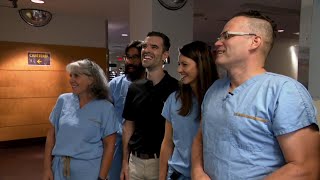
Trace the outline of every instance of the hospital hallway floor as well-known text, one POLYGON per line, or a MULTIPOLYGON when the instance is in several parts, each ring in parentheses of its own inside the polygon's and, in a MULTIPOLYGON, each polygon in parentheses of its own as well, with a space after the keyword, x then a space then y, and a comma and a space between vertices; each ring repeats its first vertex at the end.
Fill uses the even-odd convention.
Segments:
POLYGON ((19 140, 0 142, 0 180, 42 180, 43 161, 43 157, 45 142, 45 138, 34 138, 36 139, 19 140))

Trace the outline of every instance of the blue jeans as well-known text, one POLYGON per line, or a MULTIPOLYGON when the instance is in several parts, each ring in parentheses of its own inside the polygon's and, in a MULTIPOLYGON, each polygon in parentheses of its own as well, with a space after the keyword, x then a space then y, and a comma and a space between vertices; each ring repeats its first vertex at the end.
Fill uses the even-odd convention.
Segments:
POLYGON ((115 146, 115 150, 113 160, 109 172, 108 176, 110 180, 120 180, 120 176, 122 165, 123 150, 122 143, 122 135, 118 133, 117 132, 117 137, 115 146))

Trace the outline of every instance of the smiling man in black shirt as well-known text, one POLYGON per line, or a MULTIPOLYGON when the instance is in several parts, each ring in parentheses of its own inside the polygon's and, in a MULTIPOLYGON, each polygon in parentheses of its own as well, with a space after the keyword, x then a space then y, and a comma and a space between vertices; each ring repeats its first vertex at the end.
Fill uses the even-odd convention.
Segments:
POLYGON ((165 126, 165 120, 161 115, 162 108, 168 96, 178 88, 178 81, 172 77, 165 71, 163 69, 163 64, 169 55, 170 41, 168 37, 162 33, 158 32, 149 32, 142 45, 142 65, 147 69, 147 78, 131 84, 128 91, 123 113, 123 118, 126 120, 123 127, 123 161, 121 179, 127 179, 130 177, 131 180, 140 179, 159 179, 159 159, 160 149, 164 134, 165 126))

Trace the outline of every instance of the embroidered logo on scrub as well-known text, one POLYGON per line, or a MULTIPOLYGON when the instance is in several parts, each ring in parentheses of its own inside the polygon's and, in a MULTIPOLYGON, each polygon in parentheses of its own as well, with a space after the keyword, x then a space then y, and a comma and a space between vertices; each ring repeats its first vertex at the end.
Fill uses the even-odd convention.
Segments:
POLYGON ((256 117, 244 114, 240 113, 234 113, 235 116, 245 117, 246 118, 258 121, 265 123, 269 121, 268 120, 258 117, 256 117))

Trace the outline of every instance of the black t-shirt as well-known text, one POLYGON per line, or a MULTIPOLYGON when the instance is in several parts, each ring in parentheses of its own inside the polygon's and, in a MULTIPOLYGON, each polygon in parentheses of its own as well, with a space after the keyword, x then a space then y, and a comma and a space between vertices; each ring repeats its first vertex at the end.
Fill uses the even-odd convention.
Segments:
POLYGON ((137 81, 131 84, 129 87, 125 102, 123 113, 123 118, 135 122, 135 129, 133 134, 129 142, 129 146, 132 151, 137 151, 141 153, 159 153, 164 135, 165 127, 165 120, 161 114, 163 107, 164 103, 169 95, 173 92, 177 90, 178 86, 178 81, 172 77, 165 71, 165 76, 159 83, 154 86, 152 81, 146 79, 137 81))

